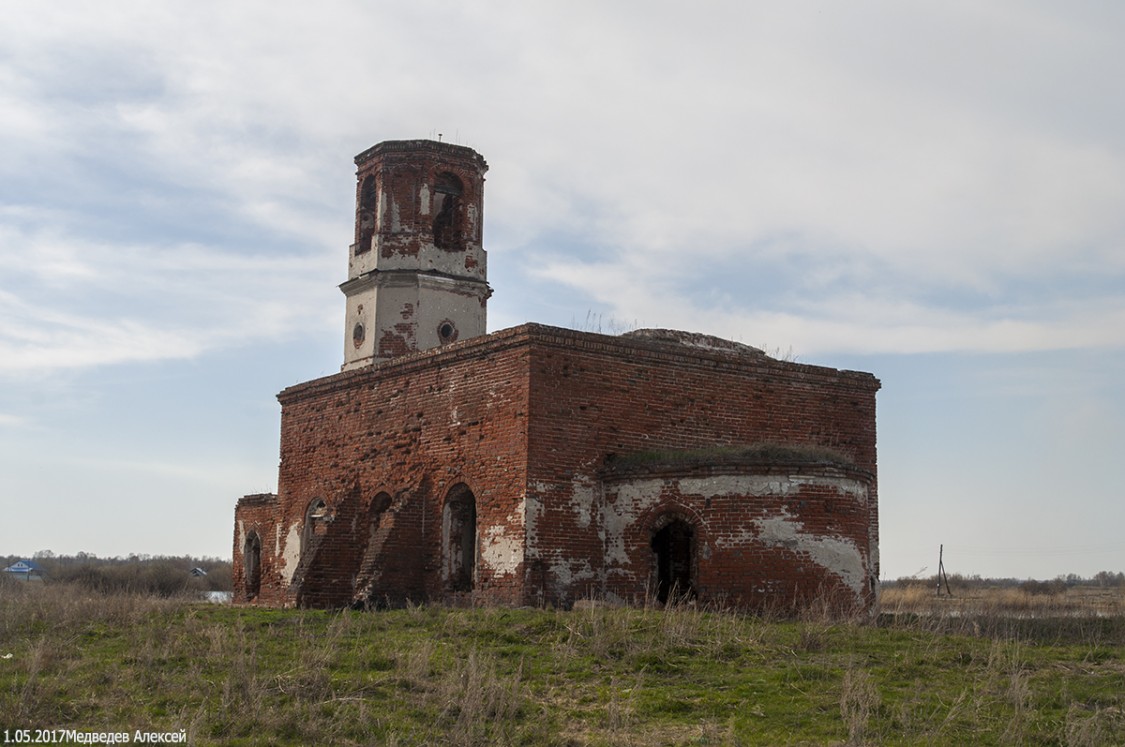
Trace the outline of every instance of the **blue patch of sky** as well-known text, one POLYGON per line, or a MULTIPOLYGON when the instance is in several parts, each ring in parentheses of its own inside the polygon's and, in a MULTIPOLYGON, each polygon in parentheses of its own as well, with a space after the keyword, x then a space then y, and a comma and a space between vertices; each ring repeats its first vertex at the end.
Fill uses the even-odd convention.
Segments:
POLYGON ((1123 519, 1119 498, 1125 488, 1125 465, 1118 456, 1125 442, 1125 397, 1119 385, 1125 371, 1125 350, 1082 350, 1003 354, 936 353, 905 355, 837 355, 816 363, 871 372, 883 382, 878 397, 880 508, 884 551, 883 566, 893 576, 915 572, 942 541, 953 551, 959 572, 1044 577, 1074 569, 1087 573, 1125 561, 1125 547, 1096 517, 1111 521, 1123 519), (1114 544, 1118 552, 1060 558, 1047 557, 1054 547, 1114 544), (1025 545, 1038 548, 1037 556, 1010 562, 997 554, 1025 545), (1022 535, 1031 516, 1048 523, 1033 535, 1022 535), (984 549, 970 556, 973 545, 984 549), (1065 524, 1051 524, 1055 515, 1065 524))
POLYGON ((7 381, 0 411, 17 416, 28 425, 1 431, 8 455, 41 453, 101 456, 105 458, 160 459, 170 462, 244 458, 270 461, 276 457, 279 407, 275 397, 284 387, 339 371, 343 345, 303 338, 266 342, 249 340, 243 345, 212 352, 193 360, 172 360, 104 366, 76 371, 60 371, 29 382, 7 381))
POLYGON ((871 371, 883 382, 878 397, 880 462, 894 485, 905 493, 942 481, 960 486, 956 490, 972 492, 974 486, 997 488, 988 498, 1001 503, 1016 499, 1013 494, 1039 492, 1047 485, 1082 485, 1092 474, 1125 490, 1125 465, 1117 458, 1125 440, 1125 395, 1119 385, 1125 371, 1125 352, 1114 350, 1001 354, 955 354, 835 356, 828 365, 871 371))
POLYGON ((883 382, 878 397, 880 460, 894 472, 906 474, 965 472, 974 464, 973 470, 1016 470, 1041 460, 1046 453, 1059 449, 1058 437, 1072 415, 1104 422, 1074 422, 1068 440, 1089 438, 1092 442, 1082 449, 1090 457, 1120 447, 1125 431, 1110 424, 1125 421, 1125 399, 1117 383, 1125 371, 1125 353, 1118 351, 1085 351, 1074 353, 1059 351, 1011 354, 962 354, 940 353, 910 355, 834 356, 817 364, 871 372, 883 382), (991 463, 979 465, 983 458, 991 463))
POLYGON ((912 304, 966 314, 991 311, 1011 315, 1034 315, 1036 308, 1054 302, 1121 295, 1125 272, 1075 263, 1061 267, 1054 263, 1047 271, 997 274, 974 286, 936 278, 921 278, 907 274, 891 263, 875 258, 828 252, 792 251, 781 253, 750 246, 746 251, 707 255, 701 262, 681 262, 677 267, 677 286, 698 302, 717 308, 738 308, 781 312, 799 310, 829 295, 863 294, 908 301, 912 304))
MULTIPOLYGON (((507 220, 488 221, 485 227, 485 249, 489 250, 490 246, 499 245, 504 248, 498 254, 504 257, 505 262, 519 261, 525 264, 534 262, 541 263, 563 259, 581 263, 594 263, 613 256, 617 248, 607 244, 596 235, 596 221, 575 217, 573 227, 551 227, 540 231, 522 244, 514 243, 519 228, 509 230, 508 224, 519 226, 518 222, 507 220)), ((567 196, 568 214, 576 216, 589 216, 595 210, 579 198, 567 196)))
POLYGON ((607 310, 590 294, 568 285, 562 285, 553 279, 536 274, 537 270, 546 265, 560 262, 587 265, 595 265, 607 258, 607 248, 591 243, 579 234, 565 231, 551 231, 539 235, 528 245, 510 247, 490 257, 488 272, 494 295, 489 304, 492 311, 501 313, 504 317, 558 326, 571 327, 585 319, 588 312, 603 313, 607 310))
POLYGON ((552 280, 532 275, 517 267, 499 267, 489 269, 489 281, 495 295, 489 300, 490 329, 498 329, 496 322, 501 320, 505 327, 528 322, 534 322, 548 325, 569 327, 576 314, 584 315, 586 310, 601 306, 588 294, 568 287, 562 288, 552 280))
POLYGON ((299 254, 308 248, 287 226, 273 230, 267 225, 241 217, 222 193, 175 184, 168 177, 129 159, 123 165, 120 150, 83 156, 72 172, 64 176, 38 177, 31 181, 9 180, 0 187, 0 201, 11 206, 27 205, 48 206, 48 217, 45 221, 43 213, 33 210, 21 215, 15 211, 4 217, 5 221, 28 230, 64 231, 76 234, 83 241, 163 245, 192 243, 225 245, 232 252, 253 254, 268 250, 272 255, 299 254))
POLYGON ((830 290, 837 293, 869 288, 871 269, 854 260, 828 258, 810 253, 790 253, 780 256, 752 251, 722 255, 708 255, 701 261, 692 263, 686 262, 678 269, 677 284, 685 294, 708 306, 774 311, 786 311, 802 307, 817 299, 817 295, 830 290))
MULTIPOLYGON (((146 279, 142 282, 131 282, 127 266, 119 265, 113 268, 111 279, 69 280, 65 294, 61 295, 48 279, 45 283, 21 285, 18 293, 24 302, 56 312, 62 309, 78 317, 85 317, 92 311, 96 312, 96 319, 110 321, 121 318, 134 318, 144 320, 164 319, 163 327, 170 333, 187 323, 196 323, 207 319, 220 324, 224 319, 216 315, 226 310, 222 305, 207 304, 211 293, 206 285, 210 273, 230 270, 201 270, 188 272, 169 270, 162 271, 157 282, 152 282, 153 273, 139 267, 146 279)), ((245 282, 253 282, 253 271, 245 271, 245 282)))
POLYGON ((913 354, 833 354, 828 365, 872 372, 884 382, 880 398, 892 392, 917 404, 939 404, 953 400, 972 400, 974 408, 987 407, 989 403, 1007 401, 1038 402, 1044 398, 1078 392, 1111 395, 1125 401, 1119 382, 1125 378, 1125 350, 1045 351, 1010 353, 935 353, 913 354))
POLYGON ((100 38, 87 41, 71 38, 64 44, 50 44, 16 50, 0 59, 23 74, 27 78, 38 83, 47 100, 61 100, 79 106, 94 106, 108 100, 155 98, 164 94, 166 90, 163 78, 156 72, 161 68, 152 60, 152 52, 139 45, 122 44, 120 40, 108 45, 100 38))

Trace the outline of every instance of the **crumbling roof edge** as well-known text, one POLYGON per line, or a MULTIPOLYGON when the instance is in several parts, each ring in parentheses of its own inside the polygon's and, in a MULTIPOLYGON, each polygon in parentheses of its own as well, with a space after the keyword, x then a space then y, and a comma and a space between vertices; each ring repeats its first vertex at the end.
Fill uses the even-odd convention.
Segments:
POLYGON ((238 507, 248 506, 265 505, 278 502, 278 495, 273 493, 262 493, 258 494, 251 494, 242 496, 237 502, 238 507))
POLYGON ((412 352, 367 366, 329 375, 290 386, 277 395, 282 404, 315 391, 328 391, 366 380, 376 381, 384 377, 459 361, 484 358, 512 347, 541 345, 599 353, 677 362, 710 368, 757 369, 763 373, 773 371, 790 373, 797 372, 821 378, 846 381, 865 391, 877 391, 882 384, 870 373, 778 360, 749 348, 750 352, 693 346, 667 340, 586 332, 534 323, 520 325, 423 351, 412 352))

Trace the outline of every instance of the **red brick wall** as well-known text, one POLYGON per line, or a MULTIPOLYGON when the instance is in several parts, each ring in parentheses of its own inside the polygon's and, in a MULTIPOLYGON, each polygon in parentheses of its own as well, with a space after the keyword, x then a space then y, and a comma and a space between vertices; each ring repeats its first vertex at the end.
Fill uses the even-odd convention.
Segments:
MULTIPOLYGON (((339 606, 352 603, 357 594, 370 596, 374 602, 435 599, 443 597, 440 556, 442 505, 449 489, 463 483, 474 493, 479 527, 506 527, 515 513, 520 522, 498 539, 523 536, 519 506, 524 492, 527 406, 526 348, 516 348, 504 338, 470 341, 292 387, 281 393, 282 416, 277 523, 282 538, 278 547, 263 550, 282 578, 295 576, 296 588, 262 590, 261 603, 339 606), (310 549, 300 561, 296 559, 310 501, 325 500, 329 515, 320 522, 320 535, 304 544, 310 549), (380 512, 377 495, 389 502, 380 512)), ((509 575, 481 565, 475 596, 484 601, 519 602, 522 568, 509 575)), ((496 532, 482 539, 482 553, 499 538, 496 532)))
MULTIPOLYGON (((479 247, 482 237, 480 217, 483 213, 483 184, 488 165, 479 154, 467 147, 424 140, 392 141, 380 143, 357 156, 356 215, 356 248, 361 254, 371 247, 360 244, 366 219, 361 215, 364 181, 369 177, 376 180, 376 192, 382 196, 387 211, 395 210, 397 226, 389 214, 380 215, 373 221, 374 231, 380 234, 381 253, 388 258, 398 255, 417 257, 424 246, 432 250, 436 243, 432 224, 436 216, 429 206, 420 204, 422 183, 433 187, 438 181, 438 175, 448 173, 456 176, 462 189, 457 199, 458 206, 455 222, 462 246, 446 248, 450 251, 464 251, 464 243, 479 247), (476 217, 470 220, 469 211, 476 217)), ((468 254, 473 266, 465 266, 466 270, 474 269, 478 260, 474 254, 468 254)))
POLYGON ((529 435, 529 504, 537 507, 529 530, 528 565, 530 593, 551 602, 566 603, 596 592, 607 572, 602 561, 606 532, 599 509, 600 487, 592 478, 607 457, 659 449, 679 450, 765 442, 832 447, 871 475, 866 523, 872 559, 877 558, 877 525, 875 403, 878 382, 872 375, 778 361, 765 356, 537 327, 532 339, 531 420, 529 435))
POLYGON ((729 463, 713 466, 658 465, 608 477, 605 490, 607 533, 606 566, 606 595, 632 602, 651 597, 658 587, 656 560, 652 545, 654 531, 670 519, 680 519, 692 528, 690 586, 697 599, 705 603, 788 613, 818 599, 846 609, 861 609, 875 601, 867 519, 869 473, 825 464, 766 465, 729 463))
POLYGON ((275 494, 256 494, 245 496, 237 503, 233 550, 233 598, 235 602, 245 603, 262 599, 274 600, 283 598, 287 584, 283 582, 273 559, 276 555, 275 538, 275 529, 279 512, 279 503, 275 494), (258 537, 260 550, 258 582, 258 594, 248 589, 247 569, 244 554, 247 539, 252 533, 258 537))
POLYGON ((776 361, 765 356, 527 325, 289 388, 278 396, 283 405, 279 494, 273 511, 239 503, 238 523, 273 521, 263 532, 263 569, 271 574, 257 601, 266 604, 343 605, 360 598, 567 604, 608 593, 627 599, 644 593, 652 565, 651 535, 657 514, 622 513, 607 504, 618 500, 622 482, 606 473, 607 457, 651 450, 680 450, 767 442, 832 447, 855 465, 847 478, 863 488, 866 501, 845 506, 847 491, 830 482, 797 485, 786 474, 777 478, 790 491, 784 501, 763 502, 749 493, 731 496, 680 495, 672 488, 645 504, 695 511, 699 591, 759 603, 756 593, 802 595, 839 584, 811 556, 824 547, 814 544, 787 554, 785 544, 754 543, 744 526, 765 517, 796 517, 804 534, 849 542, 877 578, 877 501, 875 481, 875 377, 865 374, 776 361), (479 543, 477 579, 472 593, 449 593, 442 577, 442 506, 451 488, 463 484, 475 494, 479 543), (305 516, 312 500, 326 501, 324 515, 307 530, 305 516), (605 562, 611 542, 623 542, 625 558, 605 562), (723 544, 722 533, 742 531, 746 545, 723 544))

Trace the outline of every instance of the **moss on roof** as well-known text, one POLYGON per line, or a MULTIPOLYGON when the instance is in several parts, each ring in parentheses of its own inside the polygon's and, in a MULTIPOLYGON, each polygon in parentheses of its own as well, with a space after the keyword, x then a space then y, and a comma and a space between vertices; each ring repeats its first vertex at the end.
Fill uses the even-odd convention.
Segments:
POLYGON ((723 464, 777 465, 812 464, 827 464, 854 468, 854 461, 842 452, 833 448, 815 445, 781 444, 772 441, 746 445, 732 445, 680 450, 649 450, 618 455, 611 455, 606 459, 605 468, 609 471, 626 471, 647 466, 678 465, 689 466, 723 464))

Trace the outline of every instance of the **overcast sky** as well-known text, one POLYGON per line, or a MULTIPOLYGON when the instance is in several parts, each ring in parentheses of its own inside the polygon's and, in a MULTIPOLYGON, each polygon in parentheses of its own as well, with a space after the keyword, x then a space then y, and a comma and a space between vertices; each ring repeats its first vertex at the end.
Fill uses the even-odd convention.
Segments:
POLYGON ((343 352, 343 282, 352 234, 355 154, 384 139, 437 138, 474 147, 489 161, 484 234, 491 281, 490 330, 532 321, 591 330, 668 327, 718 334, 808 363, 870 371, 878 377, 882 575, 933 574, 942 543, 948 572, 1024 578, 1125 570, 1125 44, 1125 4, 1088 1, 894 2, 434 2, 87 2, 0 0, 0 553, 231 554, 234 503, 241 494, 276 490, 280 388, 339 370, 343 352))

